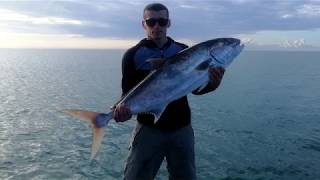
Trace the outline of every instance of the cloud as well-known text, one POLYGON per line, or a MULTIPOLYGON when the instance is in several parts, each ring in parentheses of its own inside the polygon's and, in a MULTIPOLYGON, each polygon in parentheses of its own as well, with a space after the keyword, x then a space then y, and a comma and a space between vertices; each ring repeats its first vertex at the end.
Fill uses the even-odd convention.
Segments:
POLYGON ((75 19, 69 19, 61 17, 54 17, 50 16, 44 17, 36 17, 23 14, 13 11, 4 9, 0 9, 0 21, 8 23, 13 22, 18 22, 36 24, 53 25, 57 24, 58 25, 68 24, 73 25, 81 25, 84 23, 80 21, 75 19))
POLYGON ((305 46, 306 45, 305 43, 305 39, 303 38, 295 40, 293 40, 289 41, 291 40, 287 40, 283 42, 280 46, 286 48, 300 48, 305 46))
POLYGON ((244 38, 240 38, 241 42, 247 45, 252 44, 256 43, 255 42, 255 39, 251 38, 250 38, 242 37, 244 38))
MULTIPOLYGON (((188 39, 195 42, 211 38, 225 36, 235 36, 239 34, 252 34, 263 31, 312 31, 320 28, 319 18, 320 16, 320 0, 292 1, 280 1, 272 0, 268 1, 256 0, 236 0, 216 1, 202 0, 204 1, 190 0, 186 1, 182 0, 169 1, 159 0, 169 8, 172 25, 169 29, 169 35, 175 38, 182 39, 188 39)), ((39 1, 7 1, 1 2, 0 9, 0 27, 4 27, 9 31, 28 33, 79 34, 84 37, 92 38, 140 39, 146 36, 141 25, 142 16, 142 12, 145 5, 151 1, 145 0, 127 1, 123 0, 115 1, 108 1, 70 0, 68 1, 48 1, 45 3, 39 3, 39 1)))
POLYGON ((0 43, 0 48, 63 48, 98 49, 105 49, 107 48, 112 49, 127 48, 134 45, 137 42, 134 40, 123 40, 107 38, 98 38, 84 37, 80 34, 49 34, 27 33, 0 33, 0 37, 1 41, 7 43, 0 43))
POLYGON ((181 8, 190 9, 195 9, 198 7, 194 6, 185 4, 181 4, 180 6, 181 8))
POLYGON ((320 5, 306 4, 305 3, 302 7, 297 10, 297 13, 303 15, 313 17, 320 17, 320 5))
MULTIPOLYGON (((174 37, 203 39, 209 37, 255 32, 263 30, 298 30, 319 28, 318 18, 320 13, 319 2, 315 1, 310 1, 305 4, 301 1, 268 1, 246 0, 212 1, 197 1, 193 0, 185 1, 163 1, 169 8, 172 20, 172 27, 170 31, 174 37)), ((29 2, 8 2, 2 3, 1 7, 26 15, 25 21, 50 25, 55 24, 60 32, 73 33, 79 33, 91 37, 122 37, 126 38, 130 37, 145 36, 141 25, 142 11, 145 5, 149 1, 85 1, 81 1, 49 1, 49 3, 29 2), (86 25, 76 27, 75 25, 86 25)))
POLYGON ((298 19, 296 18, 309 19, 315 19, 320 17, 320 5, 314 4, 302 4, 304 5, 300 5, 295 8, 294 11, 286 13, 288 14, 282 14, 282 18, 286 19, 289 18, 293 18, 298 19))
POLYGON ((289 40, 284 40, 283 42, 279 43, 262 44, 257 41, 254 39, 250 39, 249 41, 245 42, 244 43, 246 48, 244 49, 249 50, 271 50, 275 51, 292 50, 304 50, 302 51, 308 50, 312 50, 318 51, 319 49, 320 48, 310 44, 307 44, 304 38, 299 38, 301 39, 289 40))

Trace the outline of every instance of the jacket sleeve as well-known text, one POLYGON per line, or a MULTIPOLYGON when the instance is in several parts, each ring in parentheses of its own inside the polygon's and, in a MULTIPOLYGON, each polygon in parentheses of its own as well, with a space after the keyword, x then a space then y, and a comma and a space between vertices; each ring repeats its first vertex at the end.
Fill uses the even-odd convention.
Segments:
POLYGON ((135 71, 134 56, 134 51, 133 49, 129 49, 123 56, 122 61, 122 80, 121 84, 122 90, 122 96, 124 96, 129 90, 135 86, 135 78, 134 80, 135 75, 135 71))

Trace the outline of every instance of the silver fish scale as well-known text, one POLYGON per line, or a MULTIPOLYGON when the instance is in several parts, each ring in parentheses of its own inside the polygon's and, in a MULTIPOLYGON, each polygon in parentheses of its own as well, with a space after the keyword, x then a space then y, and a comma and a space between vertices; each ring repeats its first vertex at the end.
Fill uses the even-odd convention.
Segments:
POLYGON ((169 103, 188 94, 189 93, 208 82, 208 67, 204 66, 204 69, 200 68, 196 68, 202 63, 208 60, 212 60, 212 64, 209 66, 214 65, 216 57, 221 63, 230 64, 233 59, 241 52, 242 48, 238 39, 228 38, 218 39, 204 42, 182 51, 170 58, 166 59, 164 64, 157 70, 155 70, 151 73, 140 83, 134 88, 119 102, 126 104, 130 109, 133 114, 144 112, 151 112, 154 110, 162 109, 169 103))
POLYGON ((197 67, 193 64, 199 64, 205 59, 209 57, 207 55, 203 55, 200 58, 199 55, 194 55, 187 61, 182 61, 179 63, 169 66, 165 66, 158 71, 153 73, 148 79, 148 80, 144 82, 144 86, 142 86, 134 92, 140 92, 138 93, 133 93, 123 102, 130 108, 132 112, 137 113, 151 111, 158 108, 158 106, 162 106, 166 105, 170 102, 175 100, 187 94, 191 91, 200 86, 208 80, 208 75, 207 71, 198 71, 193 67, 197 67))

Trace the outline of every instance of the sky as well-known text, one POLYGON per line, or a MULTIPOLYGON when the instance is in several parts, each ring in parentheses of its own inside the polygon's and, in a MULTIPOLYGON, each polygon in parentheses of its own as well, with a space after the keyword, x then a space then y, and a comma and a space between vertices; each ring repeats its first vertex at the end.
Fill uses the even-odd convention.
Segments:
MULTIPOLYGON (((96 48, 109 49, 128 48, 134 45, 141 39, 145 37, 145 32, 141 25, 143 8, 147 4, 156 1, 142 0, 67 0, 63 1, 43 0, 0 0, 0 48, 96 48)), ((167 6, 170 12, 171 26, 168 31, 168 35, 178 41, 191 45, 206 40, 221 37, 232 37, 239 38, 251 49, 292 50, 320 50, 320 0, 177 0, 163 1, 158 1, 167 6)))

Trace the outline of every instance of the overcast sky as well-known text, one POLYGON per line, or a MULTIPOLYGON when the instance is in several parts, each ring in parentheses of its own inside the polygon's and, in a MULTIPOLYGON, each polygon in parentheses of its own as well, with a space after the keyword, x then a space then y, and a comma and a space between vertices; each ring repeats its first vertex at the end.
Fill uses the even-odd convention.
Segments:
MULTIPOLYGON (((0 1, 0 47, 18 48, 22 47, 33 48, 126 48, 131 46, 146 35, 141 25, 143 7, 152 1, 142 0, 138 1, 110 0, 100 0, 90 1, 80 0, 58 1, 11 1, 0 1)), ((172 24, 167 35, 190 45, 201 41, 224 36, 241 38, 250 48, 293 49, 307 49, 320 50, 320 0, 194 0, 172 0, 168 1, 156 1, 163 3, 169 8, 172 24)))

